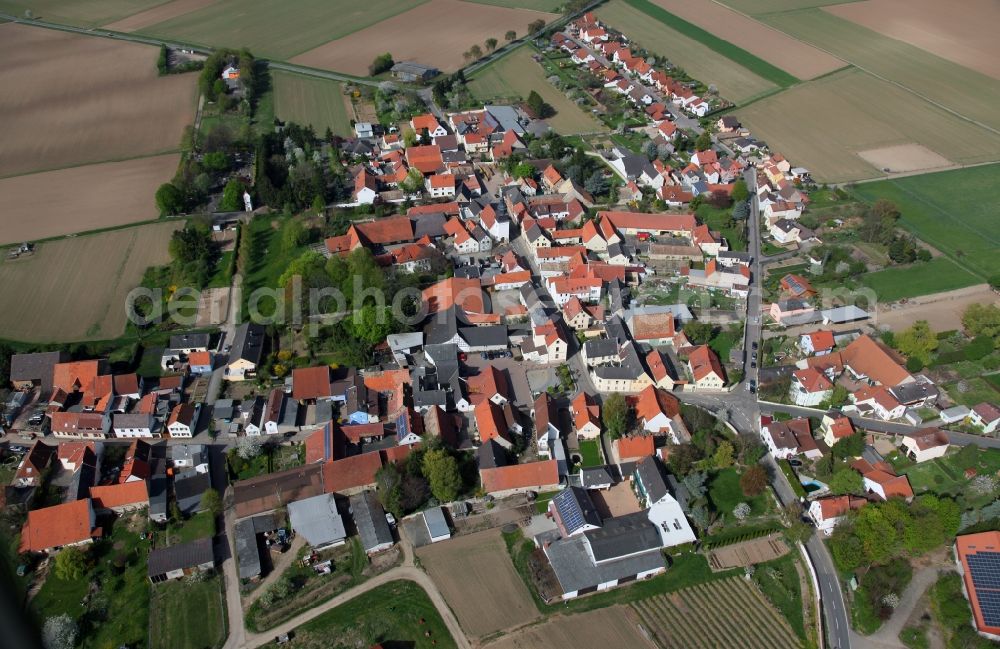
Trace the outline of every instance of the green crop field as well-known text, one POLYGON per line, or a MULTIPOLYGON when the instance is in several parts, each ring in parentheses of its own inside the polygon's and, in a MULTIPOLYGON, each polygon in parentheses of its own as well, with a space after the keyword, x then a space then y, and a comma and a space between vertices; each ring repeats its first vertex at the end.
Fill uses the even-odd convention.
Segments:
POLYGON ((202 9, 184 14, 141 30, 145 34, 205 45, 239 48, 246 47, 259 56, 284 60, 372 25, 422 4, 425 0, 397 0, 393 2, 359 3, 352 0, 286 0, 279 2, 268 0, 219 0, 202 9))
POLYGON ((199 649, 217 647, 224 641, 226 625, 220 578, 214 577, 205 581, 190 583, 175 581, 154 585, 152 589, 152 602, 150 620, 150 636, 152 649, 199 649))
MULTIPOLYGON (((842 19, 820 9, 808 9, 766 16, 765 22, 793 36, 827 51, 834 55, 874 74, 900 84, 922 97, 953 110, 959 114, 994 128, 1000 128, 1000 81, 929 53, 906 43, 884 36, 850 21, 842 19)), ((918 98, 911 95, 906 103, 916 102, 918 98)))
POLYGON ((703 43, 682 33, 623 0, 613 0, 596 10, 597 17, 651 52, 667 58, 694 78, 707 85, 712 84, 716 86, 723 97, 738 104, 771 92, 778 88, 777 84, 754 73, 703 43))
POLYGON ((275 97, 275 112, 279 120, 311 125, 320 135, 329 127, 336 135, 347 136, 353 135, 350 116, 347 110, 342 85, 334 81, 306 77, 292 73, 272 72, 275 97))
POLYGON ((545 12, 554 12, 565 4, 564 0, 465 0, 477 4, 485 4, 509 8, 515 8, 528 9, 545 12))
POLYGON ((970 164, 1000 159, 1000 136, 975 125, 927 102, 921 101, 902 88, 857 69, 848 69, 816 80, 804 83, 739 110, 737 114, 744 126, 796 164, 809 168, 816 179, 825 182, 845 182, 884 176, 883 172, 859 156, 860 152, 886 147, 916 143, 955 163, 970 164))
MULTIPOLYGON (((725 40, 647 0, 623 0, 628 4, 646 14, 651 18, 672 28, 736 63, 755 74, 781 87, 786 87, 799 81, 796 77, 732 43, 725 40)), ((713 81, 701 80, 707 84, 713 81)))
POLYGON ((520 47, 513 52, 477 71, 469 78, 468 87, 474 96, 484 101, 525 98, 534 90, 557 111, 555 116, 546 120, 555 130, 562 134, 588 133, 608 130, 602 124, 571 101, 561 92, 549 83, 541 66, 531 58, 533 50, 527 47, 520 47))
POLYGON ((165 0, 89 0, 85 2, 80 0, 0 0, 0 11, 19 17, 24 17, 26 11, 30 11, 33 18, 53 22, 88 27, 100 26, 164 3, 165 0))
POLYGON ((893 201, 901 211, 901 224, 919 237, 950 256, 958 257, 962 264, 970 267, 986 279, 1000 272, 1000 233, 996 226, 996 216, 1000 211, 1000 199, 995 186, 1000 174, 1000 165, 991 165, 861 184, 855 187, 855 194, 870 202, 882 198, 893 201))
POLYGON ((863 285, 874 291, 880 302, 888 302, 962 288, 982 283, 981 279, 962 268, 953 261, 945 257, 939 257, 927 262, 904 266, 892 267, 862 276, 863 285))

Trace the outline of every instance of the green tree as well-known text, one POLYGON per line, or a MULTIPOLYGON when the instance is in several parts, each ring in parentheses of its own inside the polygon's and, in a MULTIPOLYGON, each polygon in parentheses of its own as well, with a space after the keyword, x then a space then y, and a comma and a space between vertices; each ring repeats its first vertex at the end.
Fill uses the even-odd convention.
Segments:
POLYGON ((996 304, 972 303, 965 311, 962 316, 962 324, 968 334, 974 337, 982 335, 994 338, 1000 336, 1000 308, 996 304))
POLYGON ((860 473, 849 468, 843 468, 836 471, 828 481, 831 492, 836 495, 853 494, 861 494, 863 491, 863 481, 860 473))
POLYGON ((238 179, 232 178, 226 183, 218 208, 222 212, 230 212, 241 211, 243 208, 243 200, 244 186, 238 179))
POLYGON ((492 37, 485 40, 485 44, 488 52, 493 52, 496 48, 498 44, 498 40, 492 37))
POLYGON ((400 189, 408 194, 417 193, 424 187, 424 178, 422 173, 415 167, 409 168, 409 170, 405 179, 401 182, 399 184, 400 189))
POLYGON ((394 63, 393 56, 389 53, 385 53, 375 57, 375 58, 368 68, 369 76, 375 76, 389 70, 393 67, 394 63))
POLYGON ((554 111, 550 105, 545 102, 539 93, 534 90, 531 90, 526 100, 526 104, 535 117, 543 119, 553 115, 554 111))
POLYGON ((436 449, 425 452, 422 469, 424 477, 428 480, 431 492, 440 503, 447 503, 455 500, 461 491, 463 485, 457 462, 445 449, 436 449))
POLYGON ((813 535, 813 527, 802 520, 802 514, 801 510, 797 504, 790 504, 785 510, 789 525, 785 531, 785 535, 788 540, 795 544, 800 543, 805 543, 813 535))
POLYGON ((853 434, 837 441, 833 446, 831 450, 834 457, 840 459, 861 456, 865 445, 864 432, 858 431, 853 434))
POLYGON ((707 344, 712 338, 714 331, 714 327, 710 322, 690 321, 684 324, 683 330, 688 339, 694 344, 707 344))
POLYGON ((155 201, 161 216, 180 214, 185 210, 186 204, 185 196, 181 190, 172 183, 163 183, 157 190, 155 196, 155 201))
POLYGON ((712 143, 711 133, 704 131, 696 138, 694 146, 696 151, 707 151, 711 149, 712 143))
POLYGON ((60 579, 66 581, 72 581, 80 578, 84 572, 86 560, 86 556, 80 548, 71 546, 64 549, 56 555, 54 568, 56 576, 60 579))
POLYGON ((471 46, 469 50, 470 57, 475 60, 481 59, 483 55, 483 50, 478 44, 474 44, 476 45, 471 46))
POLYGON ((201 501, 201 507, 212 514, 213 516, 217 516, 221 514, 223 509, 223 504, 219 493, 214 489, 208 489, 203 493, 201 501))
POLYGON ((516 39, 516 31, 514 30, 508 30, 505 34, 505 40, 509 42, 512 41, 516 39))
POLYGON ((608 433, 612 439, 617 439, 623 435, 627 430, 629 419, 629 409, 624 396, 620 393, 614 393, 605 400, 602 410, 602 420, 608 433))
POLYGON ((545 26, 545 20, 539 19, 530 23, 527 27, 527 31, 529 35, 530 35, 542 30, 545 26))
POLYGON ((388 463, 378 470, 375 475, 376 485, 376 494, 384 509, 394 515, 397 519, 402 517, 403 511, 401 504, 401 489, 402 479, 396 465, 392 463, 388 463))
POLYGON ((846 405, 849 399, 849 392, 843 385, 836 384, 833 389, 830 399, 830 405, 834 407, 840 407, 846 405))
POLYGON ((749 191, 744 180, 741 178, 733 183, 731 197, 734 202, 741 203, 747 201, 749 198, 749 191))
POLYGON ((532 178, 535 173, 535 168, 530 164, 526 162, 521 162, 514 167, 512 173, 513 177, 520 179, 523 178, 532 178))
POLYGON ((321 195, 317 195, 313 198, 312 208, 313 212, 318 215, 323 215, 325 211, 326 207, 326 202, 321 195))
POLYGON ((672 473, 679 476, 687 475, 698 461, 702 458, 700 451, 692 444, 687 443, 671 446, 667 462, 672 473))
POLYGON ((402 136, 404 144, 407 148, 415 146, 417 143, 417 134, 413 129, 409 128, 404 128, 402 132, 402 136))
POLYGON ((743 494, 747 497, 753 497, 762 493, 766 487, 768 482, 768 477, 764 468, 760 464, 755 464, 747 469, 740 477, 739 483, 743 494))
POLYGON ((723 469, 732 466, 734 459, 734 449, 733 444, 727 441, 724 441, 719 444, 713 457, 713 465, 718 469, 723 469))
POLYGON ((918 359, 925 367, 930 361, 931 354, 938 346, 938 339, 925 320, 918 320, 911 327, 896 335, 895 339, 896 347, 899 351, 909 357, 918 359))

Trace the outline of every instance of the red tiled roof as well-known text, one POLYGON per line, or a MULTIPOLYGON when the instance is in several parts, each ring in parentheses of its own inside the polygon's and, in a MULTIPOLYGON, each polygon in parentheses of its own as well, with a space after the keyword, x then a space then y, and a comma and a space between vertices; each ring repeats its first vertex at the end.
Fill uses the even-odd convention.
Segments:
POLYGON ((413 221, 407 216, 397 215, 368 222, 360 222, 353 225, 363 240, 367 241, 372 244, 381 245, 413 241, 413 221))
POLYGON ((634 340, 641 341, 667 338, 671 338, 676 334, 674 318, 672 313, 669 312, 661 314, 643 314, 635 315, 631 321, 631 332, 634 340))
POLYGON ((713 372, 718 375, 720 379, 725 380, 725 376, 720 362, 714 351, 706 345, 702 345, 694 348, 689 354, 688 358, 694 380, 699 381, 713 372))
POLYGON ((346 438, 353 443, 359 443, 365 438, 377 437, 380 438, 385 436, 385 428, 383 422, 374 422, 376 423, 358 424, 354 424, 341 426, 341 430, 346 438))
POLYGON ((904 436, 913 440, 913 442, 919 450, 925 450, 942 446, 947 446, 951 443, 947 432, 938 428, 925 428, 904 436))
POLYGON ((851 420, 845 416, 840 416, 833 419, 832 423, 828 426, 834 438, 838 440, 853 435, 855 431, 851 420))
POLYGON ((795 378, 806 392, 811 393, 822 392, 832 389, 833 385, 826 376, 814 368, 809 367, 793 372, 795 378))
POLYGON ((484 313, 486 309, 480 280, 451 277, 423 290, 423 299, 428 305, 428 312, 432 314, 447 309, 456 304, 468 313, 484 313))
POLYGON ((53 368, 53 388, 63 389, 67 394, 76 391, 85 391, 92 388, 99 371, 100 361, 96 360, 88 360, 55 364, 53 368))
POLYGON ((304 400, 331 397, 331 379, 329 366, 322 366, 293 369, 292 373, 293 385, 292 398, 298 400, 304 400))
POLYGON ((614 441, 617 449, 619 460, 623 462, 634 459, 639 459, 643 457, 650 456, 655 453, 655 445, 653 435, 637 435, 635 436, 624 436, 614 441))
POLYGON ((148 503, 148 495, 147 486, 145 480, 139 480, 111 485, 91 487, 90 494, 96 509, 110 509, 144 503, 148 503))
POLYGON ((322 468, 324 492, 329 493, 348 490, 375 484, 375 474, 382 466, 381 454, 377 452, 370 452, 325 463, 322 468))
POLYGON ((810 357, 807 361, 810 366, 818 366, 823 367, 832 366, 840 370, 847 364, 856 372, 860 373, 885 386, 891 387, 899 384, 912 376, 899 363, 888 350, 867 335, 862 335, 850 343, 843 351, 837 352, 820 357, 810 357))
POLYGON ((671 418, 680 414, 680 404, 677 399, 663 390, 654 386, 648 386, 638 396, 636 404, 636 415, 645 421, 649 421, 661 414, 671 418))
POLYGON ((820 503, 821 516, 824 520, 828 520, 832 518, 837 518, 845 515, 851 510, 856 510, 868 503, 864 498, 848 495, 841 496, 832 496, 819 499, 816 502, 820 503))
POLYGON ((489 365, 480 371, 479 375, 471 376, 467 380, 468 393, 473 404, 477 405, 481 402, 489 399, 498 394, 509 400, 511 396, 509 386, 505 374, 494 366, 489 365))
POLYGON ((502 407, 488 400, 483 400, 474 407, 474 414, 480 442, 484 443, 491 440, 500 438, 510 443, 507 424, 502 407))
POLYGON ((22 532, 19 551, 28 551, 39 552, 47 549, 81 542, 90 539, 93 533, 91 526, 91 502, 88 498, 72 502, 30 511, 22 532))
POLYGON ((514 489, 527 489, 559 485, 558 465, 556 460, 544 461, 486 469, 481 469, 480 474, 484 491, 488 493, 502 492, 514 489))
MULTIPOLYGON (((136 373, 114 375, 112 378, 113 386, 113 390, 116 395, 129 394, 134 394, 139 393, 139 381, 136 373)), ((203 354, 207 356, 208 352, 193 352, 189 357, 189 362, 193 364, 198 364, 193 359, 199 354, 203 354)))
POLYGON ((652 231, 668 230, 673 231, 693 231, 697 224, 694 214, 646 213, 637 213, 621 211, 598 211, 598 218, 607 218, 615 228, 652 231))
POLYGON ((808 333, 806 335, 810 338, 812 347, 816 351, 832 350, 835 345, 834 335, 832 331, 823 330, 808 333))
POLYGON ((193 423, 195 411, 195 405, 190 403, 179 403, 172 410, 167 422, 167 427, 175 423, 180 423, 189 426, 193 423))
POLYGON ((440 127, 440 124, 434 115, 430 113, 415 116, 411 119, 411 123, 418 137, 424 128, 430 132, 432 132, 440 127))
POLYGON ((435 173, 444 168, 444 164, 440 147, 432 145, 410 147, 406 149, 406 159, 409 166, 415 167, 424 174, 435 173))
POLYGON ((577 430, 581 429, 589 423, 592 423, 600 429, 600 408, 596 403, 592 396, 585 392, 581 392, 572 400, 572 409, 575 414, 574 423, 577 430))

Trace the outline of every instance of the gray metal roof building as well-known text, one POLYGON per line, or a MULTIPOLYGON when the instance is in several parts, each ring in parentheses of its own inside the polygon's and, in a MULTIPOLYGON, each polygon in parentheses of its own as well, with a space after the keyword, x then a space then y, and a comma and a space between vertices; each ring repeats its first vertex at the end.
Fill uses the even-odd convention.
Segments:
POLYGON ((288 510, 292 529, 301 534, 314 549, 322 549, 343 544, 347 537, 343 520, 338 511, 334 494, 323 494, 313 497, 288 503, 288 510))
POLYGON ((424 511, 422 515, 432 543, 448 539, 451 537, 451 531, 446 518, 441 507, 434 507, 424 511))
POLYGON ((366 491, 349 497, 353 517, 363 546, 366 552, 370 554, 386 549, 392 546, 394 542, 393 536, 385 517, 384 510, 372 491, 366 491))
POLYGON ((214 564, 215 558, 212 538, 202 538, 189 542, 152 550, 148 557, 148 567, 147 574, 151 581, 162 581, 166 579, 168 573, 214 564))

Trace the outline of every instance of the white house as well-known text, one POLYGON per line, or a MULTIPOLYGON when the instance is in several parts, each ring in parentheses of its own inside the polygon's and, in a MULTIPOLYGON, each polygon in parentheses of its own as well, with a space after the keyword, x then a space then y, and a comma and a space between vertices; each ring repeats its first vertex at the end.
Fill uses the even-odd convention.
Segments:
POLYGON ((808 419, 800 418, 782 422, 772 421, 761 426, 761 440, 775 459, 787 459, 801 454, 810 459, 817 459, 823 455, 812 436, 808 419))
POLYGON ((937 458, 943 456, 948 450, 950 439, 947 432, 938 428, 926 428, 911 434, 903 436, 901 446, 909 458, 918 463, 937 458))
POLYGON ((129 439, 140 438, 150 438, 159 436, 156 421, 152 415, 135 413, 137 414, 114 414, 112 421, 112 427, 116 437, 129 439))
POLYGON ((810 355, 821 356, 831 353, 835 346, 835 339, 832 331, 824 330, 819 330, 800 335, 799 346, 803 354, 810 355))
POLYGON ((167 422, 167 430, 171 437, 176 438, 192 438, 197 418, 198 407, 193 404, 187 403, 182 403, 175 406, 170 415, 167 422))
POLYGON ((828 536, 832 534, 834 527, 846 516, 848 512, 864 506, 867 502, 864 498, 848 495, 832 496, 818 499, 811 502, 808 510, 808 514, 815 524, 818 530, 828 536))
POLYGON ((533 406, 532 415, 535 425, 535 433, 539 455, 548 458, 553 456, 554 444, 558 443, 560 432, 558 425, 558 412, 552 399, 547 393, 543 391, 535 401, 533 406))
POLYGON ((1000 408, 990 403, 984 402, 973 407, 969 415, 970 423, 980 429, 985 433, 995 433, 1000 425, 1000 408))
POLYGON ((591 395, 582 391, 573 399, 571 407, 578 439, 595 439, 599 437, 601 430, 600 408, 596 403, 591 395))
POLYGON ((904 414, 907 406, 900 403, 891 393, 889 389, 883 386, 861 388, 850 395, 853 409, 866 416, 873 415, 885 421, 901 418, 904 414))
POLYGON ((833 385, 825 375, 813 367, 808 367, 794 372, 790 384, 790 397, 796 405, 807 407, 816 406, 828 399, 832 395, 833 385))
POLYGON ((456 187, 455 176, 452 174, 435 174, 428 177, 425 183, 425 188, 432 198, 437 198, 454 197, 456 194, 456 187))

